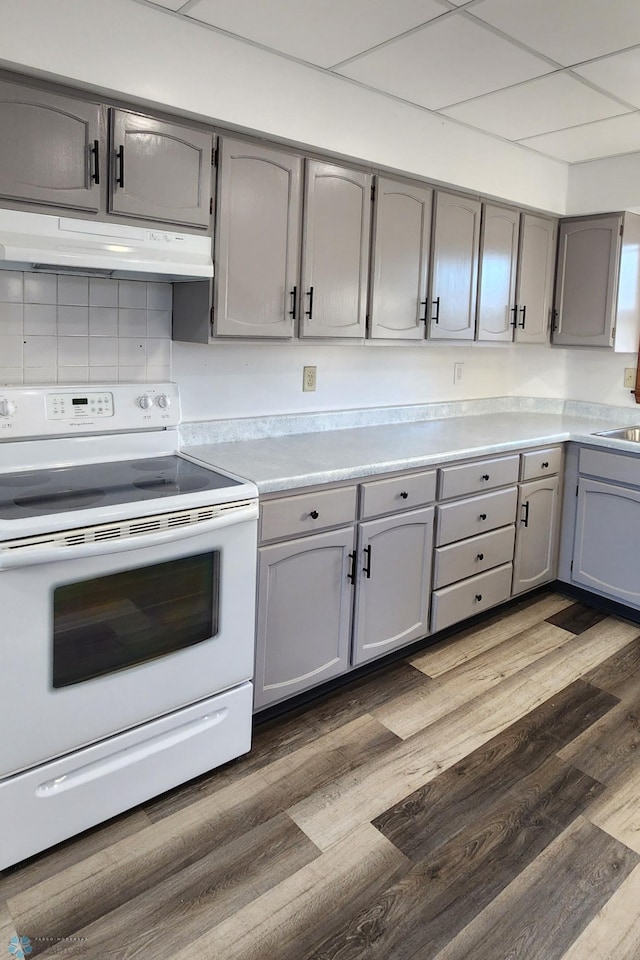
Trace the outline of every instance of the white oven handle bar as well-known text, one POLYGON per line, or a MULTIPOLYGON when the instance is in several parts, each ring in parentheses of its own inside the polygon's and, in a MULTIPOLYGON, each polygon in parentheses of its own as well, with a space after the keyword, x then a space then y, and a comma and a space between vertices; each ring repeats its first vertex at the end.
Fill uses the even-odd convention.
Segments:
POLYGON ((27 567, 32 565, 102 556, 171 543, 214 532, 233 525, 258 518, 258 507, 256 502, 246 506, 235 508, 220 516, 184 527, 147 534, 137 534, 129 537, 96 543, 88 543, 71 546, 45 547, 29 547, 0 551, 0 571, 27 567))

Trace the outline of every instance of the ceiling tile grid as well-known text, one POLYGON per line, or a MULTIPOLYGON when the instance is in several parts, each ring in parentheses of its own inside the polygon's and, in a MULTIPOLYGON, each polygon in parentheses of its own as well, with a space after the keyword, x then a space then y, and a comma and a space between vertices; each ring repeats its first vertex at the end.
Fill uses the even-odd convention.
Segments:
POLYGON ((640 151, 640 0, 393 0, 287 0, 131 0, 173 16, 182 16, 204 29, 222 31, 285 56, 409 102, 453 120, 568 163, 640 151))

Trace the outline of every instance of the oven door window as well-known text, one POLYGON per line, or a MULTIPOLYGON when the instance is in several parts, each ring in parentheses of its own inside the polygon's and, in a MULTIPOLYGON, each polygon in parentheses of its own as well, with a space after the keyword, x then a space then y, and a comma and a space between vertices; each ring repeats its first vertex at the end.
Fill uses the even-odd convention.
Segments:
POLYGON ((54 590, 53 632, 53 688, 67 686, 157 658, 214 637, 218 633, 220 568, 219 552, 214 551, 61 586, 54 590))

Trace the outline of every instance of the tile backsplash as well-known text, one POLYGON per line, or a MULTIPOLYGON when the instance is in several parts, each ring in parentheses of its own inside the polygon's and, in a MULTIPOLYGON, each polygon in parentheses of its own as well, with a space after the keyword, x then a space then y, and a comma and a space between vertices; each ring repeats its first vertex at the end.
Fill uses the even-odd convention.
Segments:
POLYGON ((141 382, 171 380, 171 339, 172 285, 168 283, 94 278, 0 270, 0 384, 112 382, 141 382))

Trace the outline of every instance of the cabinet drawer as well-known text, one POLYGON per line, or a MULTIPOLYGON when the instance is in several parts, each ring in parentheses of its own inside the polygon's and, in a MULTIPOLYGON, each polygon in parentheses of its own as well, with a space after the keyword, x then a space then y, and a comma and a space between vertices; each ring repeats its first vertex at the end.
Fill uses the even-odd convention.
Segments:
POLYGON ((440 546, 484 533, 515 522, 517 502, 517 487, 512 487, 479 497, 473 497, 438 507, 436 546, 440 546))
POLYGON ((470 538, 448 546, 438 548, 435 552, 434 581, 434 589, 440 588, 511 561, 513 557, 515 536, 515 527, 511 525, 480 536, 470 538))
POLYGON ((624 455, 607 451, 585 448, 580 450, 579 461, 579 472, 597 477, 635 486, 640 486, 640 457, 635 455, 624 455))
POLYGON ((434 592, 432 596, 432 632, 436 632, 492 607, 509 598, 511 589, 512 571, 512 564, 509 563, 487 572, 434 592))
POLYGON ((264 541, 287 537, 354 522, 356 510, 356 486, 347 487, 275 499, 261 503, 260 539, 264 541))
POLYGON ((435 500, 436 482, 436 471, 429 471, 405 475, 406 476, 367 482, 362 484, 362 494, 360 512, 361 518, 367 518, 427 504, 435 500))
POLYGON ((522 454, 522 459, 521 480, 525 481, 533 479, 537 479, 548 475, 560 473, 562 462, 562 447, 551 447, 522 454))
POLYGON ((472 493, 476 493, 517 482, 519 470, 519 454, 441 468, 439 494, 440 499, 447 499, 472 493))

